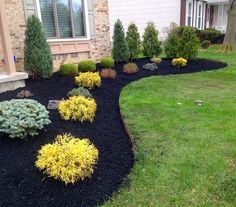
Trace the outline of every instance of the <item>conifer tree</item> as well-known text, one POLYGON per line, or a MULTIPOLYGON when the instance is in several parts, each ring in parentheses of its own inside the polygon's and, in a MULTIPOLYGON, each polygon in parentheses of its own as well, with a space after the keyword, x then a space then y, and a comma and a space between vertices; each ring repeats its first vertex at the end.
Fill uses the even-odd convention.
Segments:
POLYGON ((145 30, 143 37, 143 51, 144 55, 151 58, 155 56, 159 56, 161 53, 162 52, 161 43, 158 39, 158 31, 155 26, 156 25, 152 22, 148 22, 146 27, 145 30))
POLYGON ((133 59, 138 58, 138 56, 141 52, 141 45, 140 34, 139 34, 137 26, 136 27, 135 23, 131 23, 128 28, 127 34, 126 35, 126 39, 130 52, 130 58, 133 59))
POLYGON ((114 26, 113 43, 113 49, 112 51, 113 57, 116 62, 120 62, 124 61, 126 62, 129 60, 130 54, 127 42, 126 42, 124 30, 121 20, 118 19, 114 26))
POLYGON ((34 78, 47 78, 51 76, 52 74, 52 70, 53 66, 52 57, 49 44, 47 43, 45 35, 43 32, 42 25, 39 19, 34 15, 33 15, 29 17, 28 18, 26 28, 24 46, 24 64, 25 70, 29 72, 34 78))

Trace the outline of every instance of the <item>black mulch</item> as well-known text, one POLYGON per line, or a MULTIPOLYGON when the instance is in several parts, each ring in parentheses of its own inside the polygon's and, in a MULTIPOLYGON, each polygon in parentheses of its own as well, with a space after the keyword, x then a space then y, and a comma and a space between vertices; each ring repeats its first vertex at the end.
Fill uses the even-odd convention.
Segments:
MULTIPOLYGON (((134 160, 131 142, 124 128, 119 112, 119 107, 118 103, 120 92, 125 85, 135 80, 154 75, 163 75, 181 73, 191 73, 206 70, 211 70, 221 68, 227 66, 224 63, 202 60, 190 62, 186 68, 176 69, 171 66, 170 60, 164 60, 159 66, 159 70, 154 72, 141 70, 135 75, 127 75, 122 72, 122 64, 115 65, 119 76, 114 80, 102 80, 102 87, 91 92, 96 100, 98 107, 95 120, 92 124, 86 123, 82 124, 78 122, 75 123, 62 121, 57 111, 50 111, 50 118, 52 123, 47 129, 47 131, 42 131, 39 136, 23 140, 11 139, 4 135, 0 135, 0 207, 57 207, 57 206, 64 207, 95 206, 104 202, 116 191, 133 166, 134 160), (100 152, 99 162, 92 178, 74 185, 65 186, 64 183, 45 177, 34 165, 36 158, 37 152, 44 144, 52 142, 56 135, 63 133, 71 133, 76 136, 81 137, 87 137, 93 142, 100 152)), ((55 75, 47 80, 27 80, 26 84, 28 89, 36 96, 32 97, 46 106, 49 99, 57 99, 66 98, 67 92, 75 87, 73 78, 55 75)), ((17 94, 21 89, 14 91, 0 94, 0 101, 15 98, 17 94)), ((137 61, 140 68, 149 61, 145 59, 137 61)))

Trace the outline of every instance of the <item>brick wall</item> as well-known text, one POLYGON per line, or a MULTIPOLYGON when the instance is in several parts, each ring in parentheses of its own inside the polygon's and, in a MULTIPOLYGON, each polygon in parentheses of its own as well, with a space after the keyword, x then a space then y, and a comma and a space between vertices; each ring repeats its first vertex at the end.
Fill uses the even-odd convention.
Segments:
MULTIPOLYGON (((111 55, 110 47, 109 24, 108 4, 108 0, 94 0, 94 10, 96 29, 96 37, 90 41, 90 52, 86 52, 67 54, 53 55, 54 69, 57 70, 62 62, 74 62, 76 63, 82 60, 90 58, 97 61, 102 57, 111 55)), ((25 20, 24 7, 23 0, 6 0, 6 6, 7 14, 9 22, 9 28, 13 46, 13 52, 17 57, 18 61, 16 66, 18 71, 23 71, 23 47, 25 28, 25 24, 26 24, 25 20)), ((0 58, 4 57, 3 56, 2 48, 0 42, 0 58)))

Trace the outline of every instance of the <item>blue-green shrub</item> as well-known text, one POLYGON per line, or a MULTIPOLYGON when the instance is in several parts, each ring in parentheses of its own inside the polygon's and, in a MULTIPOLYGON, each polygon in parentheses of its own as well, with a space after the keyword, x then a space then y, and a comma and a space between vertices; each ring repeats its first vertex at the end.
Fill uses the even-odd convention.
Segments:
POLYGON ((158 70, 158 65, 157 67, 156 63, 148 63, 146 64, 142 67, 146 70, 150 70, 153 71, 158 70))
POLYGON ((49 113, 44 106, 37 102, 37 101, 29 99, 24 99, 20 100, 14 99, 13 100, 0 102, 0 132, 8 134, 10 138, 19 138, 23 139, 27 137, 28 136, 34 136, 38 135, 38 131, 44 128, 44 126, 50 124, 51 122, 49 119, 49 113))

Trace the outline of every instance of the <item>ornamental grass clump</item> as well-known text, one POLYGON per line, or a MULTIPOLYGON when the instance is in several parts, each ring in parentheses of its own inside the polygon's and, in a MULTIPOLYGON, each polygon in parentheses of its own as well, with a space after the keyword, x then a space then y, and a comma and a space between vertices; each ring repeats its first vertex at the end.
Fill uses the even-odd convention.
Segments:
POLYGON ((75 77, 75 83, 79 86, 84 87, 90 89, 94 89, 96 87, 100 87, 101 85, 101 78, 99 74, 99 72, 94 72, 96 73, 91 72, 88 72, 84 73, 80 73, 79 76, 75 77))
POLYGON ((8 134, 10 138, 18 138, 23 139, 28 137, 29 136, 35 136, 39 134, 39 130, 43 129, 46 125, 50 124, 51 122, 49 119, 49 113, 43 105, 34 100, 26 99, 19 100, 13 99, 14 100, 0 102, 0 132, 8 134))
POLYGON ((182 58, 176 58, 172 60, 172 65, 179 68, 182 67, 186 67, 187 66, 187 62, 188 62, 186 59, 182 58))
POLYGON ((100 71, 100 75, 102 78, 109 79, 115 79, 117 75, 117 72, 115 70, 111 69, 104 69, 100 71))
POLYGON ((87 121, 92 123, 95 117, 95 113, 97 108, 97 105, 94 99, 88 98, 83 97, 85 96, 72 96, 74 97, 70 97, 68 100, 64 100, 60 102, 58 110, 59 110, 60 115, 63 120, 70 121, 68 120, 76 121, 78 120, 83 123, 83 122, 87 121))
POLYGON ((129 63, 125 65, 124 66, 123 71, 125 72, 123 73, 132 74, 137 73, 139 69, 137 65, 138 64, 133 63, 129 63))
POLYGON ((35 162, 36 167, 43 171, 47 175, 57 180, 63 181, 66 185, 71 183, 71 185, 86 178, 90 178, 94 172, 95 166, 98 160, 99 152, 97 148, 87 139, 74 138, 71 134, 65 134, 63 135, 58 135, 54 143, 45 145, 39 150, 36 163, 35 162))

